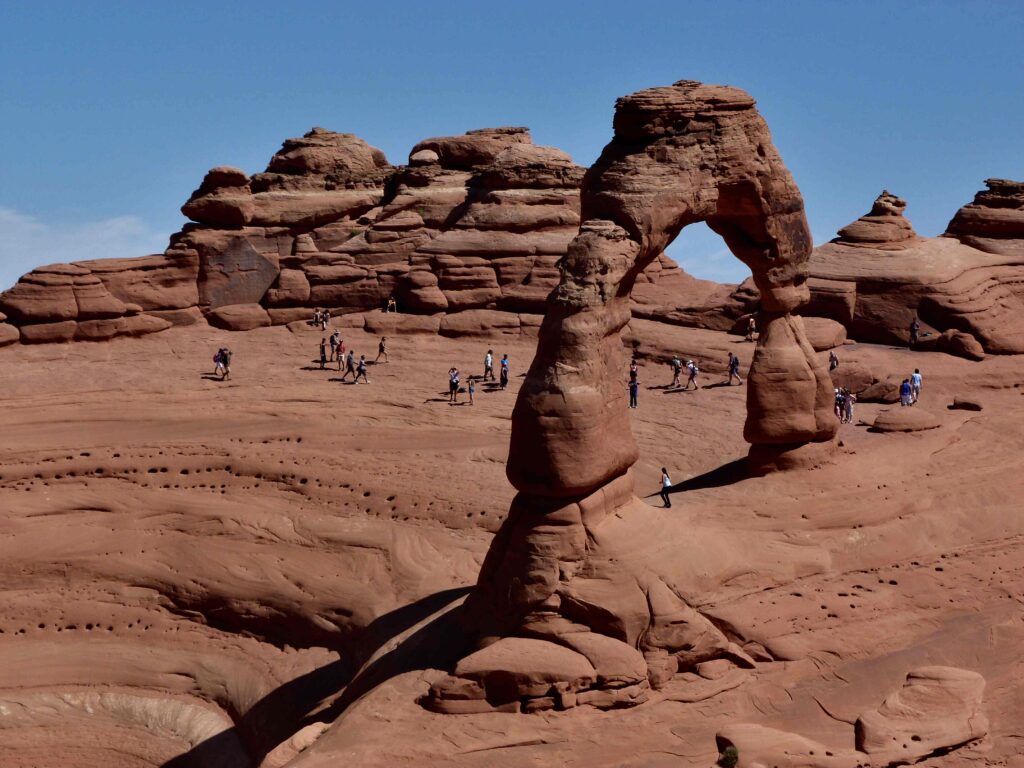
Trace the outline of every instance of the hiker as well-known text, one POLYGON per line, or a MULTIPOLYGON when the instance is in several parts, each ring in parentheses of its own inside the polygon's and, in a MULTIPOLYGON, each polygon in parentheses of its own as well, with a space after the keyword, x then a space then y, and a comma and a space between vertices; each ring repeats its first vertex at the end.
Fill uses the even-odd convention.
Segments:
POLYGON ((839 388, 835 388, 834 395, 834 411, 836 416, 840 421, 842 423, 844 419, 845 407, 845 397, 843 391, 839 388))
POLYGON ((338 343, 337 354, 338 371, 341 372, 346 349, 343 339, 342 340, 339 335, 338 343))
POLYGON ((388 298, 385 313, 397 313, 397 304, 393 294, 388 298))
POLYGON ((507 354, 503 354, 502 360, 500 362, 500 387, 503 391, 508 384, 509 376, 509 368, 510 362, 507 354))
POLYGON ((920 326, 916 317, 912 321, 909 328, 909 346, 913 346, 918 343, 920 326))
POLYGON ((340 332, 336 329, 329 338, 330 352, 329 361, 333 362, 336 354, 340 339, 340 332))
POLYGON ((346 359, 346 368, 345 372, 341 378, 341 381, 345 381, 350 374, 353 375, 354 380, 357 376, 354 355, 353 351, 349 350, 346 359))
POLYGON ((638 406, 639 381, 635 378, 631 378, 629 385, 629 407, 635 410, 638 406))
POLYGON ((474 405, 475 386, 475 380, 471 375, 468 382, 467 388, 469 399, 469 403, 471 406, 474 405))
POLYGON ((663 467, 661 470, 661 485, 660 496, 663 502, 665 508, 671 508, 672 504, 669 495, 669 490, 672 486, 672 482, 667 472, 667 469, 663 467))
POLYGON ((321 326, 321 313, 319 308, 315 308, 313 314, 312 325, 317 326, 321 326))
POLYGON ((682 362, 678 355, 674 355, 670 363, 673 373, 673 378, 669 388, 676 388, 680 386, 680 378, 682 371, 682 362))
POLYGON ((699 369, 696 363, 692 360, 687 360, 686 367, 688 371, 688 380, 683 390, 688 390, 691 383, 696 391, 699 387, 697 381, 697 377, 699 373, 699 369))
POLYGON ((458 369, 453 366, 453 367, 449 369, 449 403, 453 403, 457 402, 457 396, 460 382, 458 369))
POLYGON ((734 376, 737 380, 739 385, 743 385, 743 381, 739 373, 740 361, 737 355, 736 355, 729 351, 728 376, 727 385, 731 385, 734 376))
POLYGON ((364 383, 369 384, 369 380, 367 376, 367 364, 364 355, 361 355, 356 370, 356 375, 353 383, 358 383, 360 377, 363 377, 364 383))
POLYGON ((909 379, 904 379, 900 386, 899 392, 900 394, 900 402, 901 406, 908 406, 912 405, 912 388, 909 379))
POLYGON ((848 390, 844 390, 844 409, 845 423, 852 423, 854 411, 854 405, 857 399, 855 395, 847 389, 848 390))
POLYGON ((374 362, 378 362, 383 355, 385 364, 389 362, 389 360, 386 343, 386 337, 382 336, 379 343, 378 348, 378 354, 374 362))
POLYGON ((754 342, 754 335, 757 331, 756 321, 753 314, 748 320, 746 336, 745 337, 745 341, 750 342, 754 342))
POLYGON ((325 366, 327 362, 327 347, 326 338, 322 338, 319 346, 320 368, 321 370, 325 369, 325 366))
POLYGON ((829 352, 829 371, 836 370, 839 366, 839 359, 834 349, 829 352))
POLYGON ((638 364, 636 358, 632 358, 629 368, 629 377, 631 382, 636 380, 638 376, 638 364))
POLYGON ((232 354, 229 348, 225 347, 221 352, 222 369, 221 380, 223 381, 230 378, 230 365, 232 354))
POLYGON ((322 330, 325 331, 327 330, 329 322, 331 316, 329 310, 324 309, 321 315, 322 330))
POLYGON ((483 381, 494 381, 495 377, 493 371, 493 353, 490 348, 485 355, 483 381))
POLYGON ((214 376, 220 375, 223 379, 224 365, 223 356, 224 348, 219 348, 212 359, 215 364, 214 376))
POLYGON ((920 395, 922 384, 922 376, 920 373, 919 369, 915 369, 914 373, 911 375, 910 379, 912 399, 912 404, 916 403, 920 395))

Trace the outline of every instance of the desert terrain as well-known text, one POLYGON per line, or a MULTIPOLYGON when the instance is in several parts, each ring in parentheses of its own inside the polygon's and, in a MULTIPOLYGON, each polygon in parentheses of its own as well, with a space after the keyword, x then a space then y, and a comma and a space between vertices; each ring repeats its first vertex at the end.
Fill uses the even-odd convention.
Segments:
MULTIPOLYGON (((635 333, 642 363, 640 407, 630 414, 640 450, 637 489, 654 494, 664 465, 676 484, 671 511, 651 496, 651 519, 682 558, 694 558, 697 609, 767 650, 754 670, 712 669, 678 677, 636 709, 449 716, 427 712, 416 701, 464 648, 444 614, 464 598, 514 494, 504 475, 512 405, 534 343, 529 337, 392 336, 389 363, 370 366, 370 385, 346 385, 315 362, 321 331, 299 324, 234 333, 198 326, 98 344, 17 346, 0 349, 3 393, 0 487, 3 601, 0 610, 0 761, 4 766, 73 765, 637 765, 711 765, 718 755, 714 734, 727 725, 754 723, 800 734, 836 749, 853 749, 855 717, 880 703, 911 668, 945 664, 982 673, 989 736, 928 765, 1011 765, 1021 749, 1020 649, 1024 643, 1024 523, 1021 519, 1024 406, 1017 358, 992 356, 981 362, 884 346, 848 344, 838 350, 842 363, 900 372, 921 368, 925 382, 919 405, 941 424, 927 431, 879 433, 868 428, 878 413, 898 405, 859 404, 833 462, 817 469, 746 478, 736 462, 743 456, 744 386, 724 387, 722 372, 707 373, 698 392, 665 390, 672 373, 659 356, 664 345, 703 351, 709 365, 734 348, 747 365, 753 346, 725 333, 674 327, 635 333), (475 406, 447 404, 447 369, 479 375, 487 348, 513 360, 509 391, 478 385, 475 406), (705 563, 685 542, 699 528, 716 530, 723 555, 705 563), (235 352, 230 381, 212 381, 212 352, 226 344, 235 352), (955 396, 980 401, 983 411, 947 410, 955 396)), ((378 338, 358 329, 342 329, 346 345, 373 358, 378 338)))

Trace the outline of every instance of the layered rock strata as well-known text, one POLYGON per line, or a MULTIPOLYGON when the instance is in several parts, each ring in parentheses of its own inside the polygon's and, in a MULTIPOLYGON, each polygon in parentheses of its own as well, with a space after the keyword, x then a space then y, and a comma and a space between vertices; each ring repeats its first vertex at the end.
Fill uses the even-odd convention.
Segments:
POLYGON ((451 701, 475 701, 478 709, 566 707, 596 698, 604 706, 627 706, 643 700, 649 687, 710 658, 727 658, 740 665, 752 665, 752 659, 682 597, 694 587, 679 554, 658 549, 656 512, 635 497, 631 468, 638 458, 619 372, 624 365, 620 332, 630 318, 629 296, 638 276, 686 225, 704 220, 751 269, 761 298, 761 331, 749 374, 744 436, 752 445, 749 462, 757 469, 781 466, 809 453, 826 454, 837 429, 829 377, 806 339, 802 319, 792 313, 807 301, 807 266, 811 245, 802 199, 749 95, 739 89, 682 81, 672 86, 640 91, 617 101, 613 139, 582 181, 582 223, 561 264, 563 277, 548 301, 537 350, 514 409, 507 475, 519 493, 492 545, 466 609, 467 621, 483 647, 455 669, 455 676, 435 685, 427 701, 432 708, 450 712, 451 701), (544 657, 543 674, 521 674, 534 657, 544 657), (511 638, 531 638, 531 649, 510 650, 511 638))
POLYGON ((916 318, 922 326, 919 347, 977 359, 987 353, 1024 353, 1024 183, 989 178, 983 191, 956 213, 943 236, 934 239, 916 236, 903 214, 905 202, 884 191, 867 215, 840 230, 838 238, 814 250, 810 265, 811 303, 803 312, 832 318, 844 324, 852 337, 859 341, 882 343, 908 343, 910 323, 916 318))

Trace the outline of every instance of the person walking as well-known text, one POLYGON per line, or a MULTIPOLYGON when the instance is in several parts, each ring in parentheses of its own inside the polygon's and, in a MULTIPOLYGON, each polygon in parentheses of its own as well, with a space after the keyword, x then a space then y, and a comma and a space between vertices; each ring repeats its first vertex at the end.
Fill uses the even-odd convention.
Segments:
POLYGON ((379 343, 378 348, 378 353, 377 357, 374 362, 378 362, 383 355, 385 364, 389 362, 386 337, 382 336, 379 343))
POLYGON ((669 493, 672 483, 666 468, 661 468, 661 483, 660 496, 663 502, 665 508, 671 508, 672 505, 669 493))
POLYGON ((229 348, 224 347, 221 354, 222 362, 222 374, 221 379, 222 381, 230 379, 230 365, 232 357, 232 354, 229 348))
POLYGON ((635 410, 638 406, 639 381, 635 378, 631 378, 629 382, 629 407, 635 410))
POLYGON ((224 367, 224 363, 223 358, 224 348, 219 348, 212 359, 215 365, 214 375, 223 377, 224 367))
POLYGON ((468 396, 470 406, 474 405, 475 385, 475 379, 471 376, 470 376, 467 387, 468 396))
POLYGON ((457 398, 460 381, 459 373, 456 367, 452 366, 449 370, 449 403, 453 404, 457 402, 457 398))
POLYGON ((921 392, 922 384, 922 376, 918 368, 914 372, 910 377, 912 404, 916 404, 921 392))
POLYGON ((845 423, 852 423, 854 412, 854 405, 857 400, 856 396, 848 390, 844 390, 844 409, 845 423))
POLYGON ((673 373, 673 378, 669 388, 676 388, 680 386, 680 379, 683 365, 681 360, 676 354, 672 359, 670 363, 673 373))
POLYGON ((354 356, 354 352, 350 349, 345 359, 346 368, 345 372, 341 378, 341 381, 345 381, 349 375, 352 375, 355 383, 355 379, 357 374, 354 356))
POLYGON ((686 384, 683 389, 687 391, 692 383, 695 390, 699 389, 699 386, 697 382, 697 377, 699 373, 699 369, 696 363, 692 360, 688 360, 686 365, 688 372, 688 379, 686 384))
POLYGON ((484 372, 483 381, 494 381, 495 377, 493 371, 493 353, 490 348, 485 355, 484 366, 484 372))
POLYGON ((327 362, 327 345, 326 338, 322 338, 320 343, 319 348, 320 370, 324 370, 327 362))
POLYGON ((837 354, 834 349, 829 352, 829 370, 831 371, 837 369, 839 366, 839 359, 837 354))
POLYGON ((899 392, 900 394, 900 402, 901 406, 909 406, 913 404, 911 399, 912 397, 912 388, 909 379, 904 379, 900 386, 899 392))
POLYGON ((739 373, 740 361, 737 355, 736 355, 729 351, 728 376, 727 385, 731 385, 734 377, 737 379, 738 385, 742 385, 743 381, 739 373))
POLYGON ((503 391, 507 387, 509 378, 509 370, 510 362, 507 354, 503 354, 502 360, 500 362, 500 387, 503 391))
POLYGON ((750 342, 754 342, 754 336, 757 331, 757 327, 755 318, 752 314, 748 320, 746 336, 745 337, 745 341, 750 342))
POLYGON ((917 344, 919 339, 920 325, 915 315, 909 327, 909 346, 912 347, 917 344))
POLYGON ((840 421, 842 423, 844 419, 845 407, 845 396, 843 390, 840 388, 835 388, 834 395, 834 411, 836 416, 840 421))
POLYGON ((324 309, 321 315, 322 330, 326 332, 328 328, 329 321, 331 316, 329 310, 324 309))
POLYGON ((356 369, 356 375, 353 383, 358 383, 361 376, 364 383, 369 384, 370 382, 367 376, 367 364, 364 355, 361 355, 356 369))

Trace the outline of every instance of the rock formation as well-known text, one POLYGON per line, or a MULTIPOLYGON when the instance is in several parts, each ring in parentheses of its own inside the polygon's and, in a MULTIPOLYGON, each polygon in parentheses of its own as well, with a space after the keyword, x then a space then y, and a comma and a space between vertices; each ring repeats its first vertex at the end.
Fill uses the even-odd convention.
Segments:
POLYGON ((515 405, 507 475, 519 493, 492 545, 465 613, 483 647, 456 667, 454 676, 434 686, 427 706, 452 712, 450 701, 474 700, 478 711, 508 706, 532 709, 588 703, 608 708, 642 702, 647 688, 708 659, 724 657, 748 666, 751 658, 681 597, 691 591, 675 551, 667 558, 655 539, 660 524, 635 496, 631 467, 638 459, 619 373, 624 367, 620 332, 630 318, 629 295, 637 277, 686 225, 704 220, 751 269, 761 297, 761 332, 748 379, 745 437, 752 445, 749 460, 756 469, 781 465, 826 452, 837 429, 829 377, 806 339, 801 318, 791 314, 807 300, 806 271, 811 244, 799 191, 778 155, 752 98, 739 89, 682 81, 672 86, 640 91, 617 101, 613 139, 582 181, 582 223, 561 264, 562 280, 550 297, 534 359, 515 405))
POLYGON ((831 318, 845 325, 851 337, 861 342, 908 343, 910 322, 917 316, 922 326, 919 347, 979 360, 986 353, 1024 353, 1024 182, 989 179, 987 187, 953 217, 943 237, 917 237, 903 215, 904 201, 884 191, 867 215, 840 230, 838 238, 814 250, 810 264, 811 303, 802 312, 831 318))

